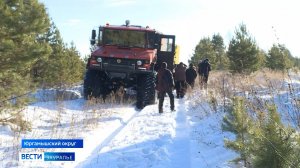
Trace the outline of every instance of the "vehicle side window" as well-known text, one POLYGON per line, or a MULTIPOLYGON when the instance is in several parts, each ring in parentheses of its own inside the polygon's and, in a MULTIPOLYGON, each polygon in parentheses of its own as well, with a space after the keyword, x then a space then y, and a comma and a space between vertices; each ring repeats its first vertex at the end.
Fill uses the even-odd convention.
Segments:
POLYGON ((100 26, 99 31, 98 42, 101 46, 102 44, 102 38, 103 30, 100 26))
POLYGON ((168 52, 172 52, 173 40, 172 38, 161 38, 161 46, 160 51, 168 52))

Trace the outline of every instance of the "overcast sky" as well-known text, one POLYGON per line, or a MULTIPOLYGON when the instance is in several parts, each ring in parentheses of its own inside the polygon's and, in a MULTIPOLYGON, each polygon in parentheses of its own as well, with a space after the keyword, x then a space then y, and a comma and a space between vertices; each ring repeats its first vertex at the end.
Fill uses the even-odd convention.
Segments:
POLYGON ((284 44, 291 52, 293 56, 300 56, 300 48, 299 44, 300 34, 300 10, 298 9, 300 5, 300 1, 296 0, 38 0, 44 3, 50 16, 58 27, 65 42, 69 44, 72 40, 82 55, 88 55, 89 53, 91 30, 107 23, 114 25, 120 25, 125 23, 125 20, 129 19, 131 24, 145 26, 149 26, 156 29, 165 34, 172 34, 176 35, 176 42, 180 47, 180 60, 186 62, 193 54, 195 47, 202 37, 212 37, 212 35, 219 33, 223 38, 226 46, 233 37, 235 29, 242 23, 246 25, 249 32, 256 41, 259 47, 267 52, 274 43, 284 44))

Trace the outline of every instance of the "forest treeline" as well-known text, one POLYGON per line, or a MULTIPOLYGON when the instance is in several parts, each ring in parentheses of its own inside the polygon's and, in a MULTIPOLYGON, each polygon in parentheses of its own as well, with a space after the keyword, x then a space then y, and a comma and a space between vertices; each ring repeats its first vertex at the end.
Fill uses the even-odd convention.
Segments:
POLYGON ((84 62, 80 57, 80 55, 73 43, 69 44, 64 43, 59 31, 54 22, 50 18, 44 5, 36 0, 5 0, 0 2, 0 77, 0 114, 5 108, 22 106, 26 101, 26 96, 21 96, 37 88, 60 87, 74 83, 82 80, 85 67, 84 62))
POLYGON ((0 76, 0 124, 9 125, 16 131, 31 130, 31 124, 24 119, 21 107, 30 102, 27 94, 34 91, 37 88, 45 88, 54 87, 61 88, 77 82, 82 81, 85 66, 84 62, 80 57, 80 55, 73 43, 69 45, 64 43, 59 31, 54 22, 50 18, 44 5, 36 0, 2 0, 0 3, 0 76))
MULTIPOLYGON (((224 140, 225 147, 236 152, 239 156, 231 161, 242 167, 249 168, 296 168, 300 167, 300 136, 299 132, 300 122, 300 112, 299 99, 292 97, 288 111, 284 111, 280 110, 280 105, 286 106, 287 102, 274 102, 280 91, 275 89, 269 86, 273 92, 271 99, 264 99, 254 94, 261 91, 250 87, 249 90, 238 90, 241 92, 254 93, 253 97, 249 96, 248 98, 238 95, 227 95, 226 98, 231 100, 228 105, 224 105, 225 113, 222 124, 222 130, 233 133, 234 138, 224 140), (290 118, 284 120, 282 116, 290 118)), ((231 72, 233 76, 249 77, 251 73, 267 68, 273 71, 278 71, 283 74, 289 74, 291 68, 299 69, 300 65, 300 59, 293 56, 284 44, 274 44, 267 52, 261 49, 256 43, 253 37, 250 36, 245 24, 241 24, 235 31, 235 35, 230 41, 227 47, 225 46, 222 36, 218 34, 214 34, 212 38, 206 37, 201 39, 195 48, 194 54, 188 62, 198 65, 199 61, 208 58, 210 61, 212 69, 221 71, 224 70, 231 72)), ((298 95, 294 87, 289 84, 289 96, 298 95)), ((225 94, 226 89, 222 87, 221 94, 225 94)))
POLYGON ((250 35, 245 24, 240 24, 238 28, 236 28, 234 36, 229 42, 228 46, 225 46, 223 37, 219 34, 215 34, 211 37, 207 37, 201 38, 199 42, 194 49, 194 53, 189 62, 196 65, 200 62, 198 61, 208 58, 210 61, 213 70, 229 70, 234 73, 243 73, 248 74, 256 71, 263 68, 268 68, 272 70, 286 71, 291 68, 295 67, 300 68, 300 59, 292 55, 288 49, 284 44, 274 43, 272 47, 267 51, 262 50, 257 44, 254 37, 250 35))

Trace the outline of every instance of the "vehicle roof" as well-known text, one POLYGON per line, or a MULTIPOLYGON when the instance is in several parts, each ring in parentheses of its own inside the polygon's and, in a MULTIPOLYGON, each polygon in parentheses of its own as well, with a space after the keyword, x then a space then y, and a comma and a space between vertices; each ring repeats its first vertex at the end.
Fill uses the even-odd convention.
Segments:
POLYGON ((157 32, 155 29, 153 29, 146 27, 139 26, 133 25, 125 26, 127 25, 107 25, 102 27, 105 29, 109 28, 108 29, 124 30, 129 30, 142 31, 157 32))

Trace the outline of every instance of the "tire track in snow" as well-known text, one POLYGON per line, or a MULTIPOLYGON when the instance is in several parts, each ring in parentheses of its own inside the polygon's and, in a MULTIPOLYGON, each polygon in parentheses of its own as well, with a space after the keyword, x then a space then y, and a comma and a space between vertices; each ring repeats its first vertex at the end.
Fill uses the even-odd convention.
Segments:
MULTIPOLYGON (((79 167, 100 167, 115 168, 138 167, 175 167, 169 163, 171 163, 171 155, 169 151, 174 148, 169 147, 175 136, 175 129, 176 125, 175 121, 176 113, 170 112, 159 114, 157 108, 157 104, 145 107, 143 110, 129 120, 125 126, 118 130, 110 139, 105 142, 101 148, 99 147, 93 153, 94 156, 79 165, 79 167)), ((167 101, 165 105, 169 107, 167 101)))
MULTIPOLYGON (((121 126, 112 133, 99 145, 93 150, 91 157, 78 165, 78 167, 109 167, 113 168, 136 167, 164 167, 169 168, 178 167, 190 167, 190 149, 188 123, 187 124, 185 99, 175 99, 177 112, 166 112, 158 115, 157 104, 148 106, 141 111, 136 113, 121 126)), ((168 99, 165 99, 164 109, 170 108, 168 99)))
POLYGON ((106 146, 121 132, 128 124, 129 123, 140 113, 137 111, 125 122, 121 119, 120 118, 120 122, 122 125, 109 135, 101 144, 97 151, 101 152, 102 148, 106 146))
MULTIPOLYGON (((116 129, 107 137, 102 141, 100 145, 99 145, 91 152, 91 156, 98 156, 98 153, 100 153, 104 147, 105 147, 120 133, 128 124, 129 123, 142 111, 135 111, 135 112, 127 121, 123 121, 122 118, 119 119, 121 124, 121 126, 120 126, 116 129)), ((88 159, 77 164, 76 167, 81 167, 89 163, 89 160, 92 160, 94 157, 90 158, 88 158, 88 159)))

